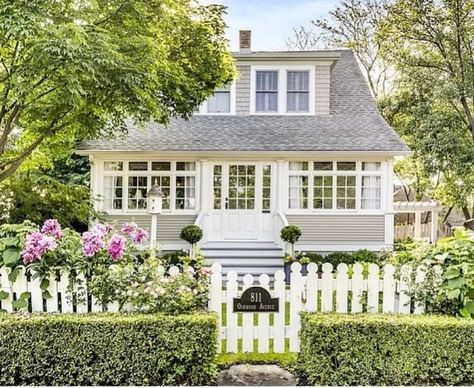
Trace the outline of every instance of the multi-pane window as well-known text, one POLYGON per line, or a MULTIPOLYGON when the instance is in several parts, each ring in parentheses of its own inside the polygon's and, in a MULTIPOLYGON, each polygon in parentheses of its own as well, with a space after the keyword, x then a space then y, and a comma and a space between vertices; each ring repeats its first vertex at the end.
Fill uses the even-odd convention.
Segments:
POLYGON ((193 210, 196 206, 196 162, 144 161, 132 161, 128 162, 116 161, 114 162, 104 162, 104 170, 106 170, 106 176, 104 176, 103 189, 104 200, 103 204, 104 210, 139 211, 146 211, 147 205, 146 195, 152 185, 157 184, 161 189, 164 195, 163 200, 163 211, 186 210, 193 210))
POLYGON ((255 165, 229 165, 229 187, 228 208, 233 210, 234 209, 251 210, 255 209, 255 185, 256 183, 255 178, 256 176, 255 165))
POLYGON ((207 101, 207 113, 231 113, 231 97, 230 86, 225 87, 216 89, 213 95, 207 101))
POLYGON ((314 176, 313 197, 313 209, 333 209, 333 176, 314 176))
POLYGON ((309 112, 309 71, 287 71, 287 112, 295 112, 300 113, 305 112, 309 112))
POLYGON ((256 101, 255 112, 278 112, 278 71, 256 71, 256 101))
POLYGON ((141 210, 146 209, 147 205, 146 198, 148 183, 147 185, 148 177, 144 176, 130 176, 128 179, 128 209, 133 210, 141 210))
POLYGON ((217 210, 218 210, 222 208, 222 165, 216 165, 214 166, 213 175, 213 199, 214 197, 213 208, 217 210))
POLYGON ((308 162, 291 161, 289 165, 289 209, 335 210, 350 210, 363 209, 376 210, 381 209, 382 181, 381 162, 326 161, 308 162))
POLYGON ((264 165, 263 167, 262 182, 262 211, 265 212, 269 212, 271 208, 271 165, 264 165))
POLYGON ((308 176, 302 175, 289 176, 289 209, 308 209, 308 176))
POLYGON ((109 209, 119 210, 123 208, 123 178, 120 176, 104 176, 104 206, 109 209))

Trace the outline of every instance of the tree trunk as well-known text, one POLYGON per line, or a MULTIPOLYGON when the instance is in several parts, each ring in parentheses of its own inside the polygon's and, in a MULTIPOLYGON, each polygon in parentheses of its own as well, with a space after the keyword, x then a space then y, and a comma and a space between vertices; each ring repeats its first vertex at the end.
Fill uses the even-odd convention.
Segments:
POLYGON ((471 216, 469 210, 467 206, 463 206, 465 207, 462 207, 463 214, 466 220, 472 219, 471 218, 471 216))

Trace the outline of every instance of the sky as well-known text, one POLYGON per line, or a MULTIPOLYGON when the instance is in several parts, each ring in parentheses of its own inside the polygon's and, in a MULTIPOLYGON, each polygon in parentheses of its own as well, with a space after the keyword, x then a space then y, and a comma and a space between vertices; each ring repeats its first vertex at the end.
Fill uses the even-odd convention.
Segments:
POLYGON ((286 48, 285 39, 292 35, 292 28, 303 25, 308 26, 313 19, 327 17, 328 11, 334 8, 337 4, 337 0, 199 0, 203 4, 219 3, 228 7, 225 19, 228 26, 227 36, 230 41, 232 51, 238 51, 238 34, 239 30, 247 29, 252 30, 252 50, 256 51, 261 50, 279 50, 286 48))

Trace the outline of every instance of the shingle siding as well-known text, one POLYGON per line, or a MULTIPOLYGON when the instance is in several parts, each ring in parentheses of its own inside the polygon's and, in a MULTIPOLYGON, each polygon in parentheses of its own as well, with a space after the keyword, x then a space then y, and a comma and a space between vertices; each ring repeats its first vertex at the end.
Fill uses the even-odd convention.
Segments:
POLYGON ((302 231, 302 235, 297 243, 302 244, 306 244, 329 245, 333 244, 350 246, 356 244, 360 245, 367 244, 383 244, 385 240, 384 230, 385 220, 384 215, 327 215, 320 214, 316 215, 288 215, 286 216, 289 223, 299 226, 302 231))
POLYGON ((316 65, 315 68, 315 115, 329 115, 330 111, 330 64, 323 65, 316 65))
POLYGON ((237 65, 237 69, 239 73, 239 77, 236 82, 236 115, 248 115, 250 112, 250 65, 237 65))

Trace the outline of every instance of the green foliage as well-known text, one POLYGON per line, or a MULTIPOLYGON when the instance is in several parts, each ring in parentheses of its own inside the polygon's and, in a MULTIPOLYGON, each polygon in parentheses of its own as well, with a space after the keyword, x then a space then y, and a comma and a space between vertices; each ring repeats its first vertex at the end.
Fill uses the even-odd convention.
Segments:
POLYGON ((217 5, 201 6, 190 0, 138 0, 134 1, 104 0, 87 2, 36 0, 22 0, 0 2, 0 33, 2 37, 0 81, 0 182, 11 175, 40 146, 33 158, 46 165, 49 158, 80 139, 102 136, 114 136, 125 131, 127 118, 139 124, 152 120, 165 124, 171 116, 189 117, 197 106, 214 92, 215 88, 231 81, 234 75, 233 61, 225 38, 224 7, 217 5))
POLYGON ((86 231, 89 220, 95 218, 100 218, 99 214, 94 210, 94 205, 89 188, 85 186, 71 183, 63 183, 46 175, 33 173, 29 174, 16 174, 0 185, 0 219, 4 222, 14 224, 29 220, 40 225, 46 219, 56 218, 64 227, 69 227, 81 231, 86 231))
POLYGON ((337 265, 341 263, 351 264, 354 263, 354 259, 352 254, 348 252, 333 252, 324 257, 324 262, 332 263, 333 267, 333 268, 337 268, 337 265))
POLYGON ((233 365, 244 364, 258 365, 265 364, 275 364, 285 369, 290 370, 294 370, 297 360, 297 353, 223 353, 217 356, 217 364, 219 369, 225 369, 229 368, 233 365))
POLYGON ((302 314, 301 351, 298 361, 298 369, 309 385, 408 385, 474 385, 474 321, 430 315, 425 316, 314 314, 302 314))
POLYGON ((199 269, 203 267, 205 259, 199 251, 192 257, 189 256, 188 252, 184 251, 174 251, 162 253, 159 257, 160 263, 165 269, 169 269, 172 266, 176 266, 182 268, 189 266, 195 269, 199 269))
POLYGON ((188 225, 184 227, 183 227, 180 234, 180 238, 184 240, 193 245, 200 241, 201 240, 203 236, 203 232, 201 228, 199 226, 195 225, 188 225))
POLYGON ((14 268, 21 264, 21 260, 20 253, 24 243, 25 238, 27 234, 37 230, 37 226, 33 223, 29 221, 25 221, 20 224, 6 224, 0 225, 0 267, 5 266, 12 268, 14 268))
POLYGON ((216 372, 215 359, 217 328, 216 318, 209 314, 200 314, 176 316, 154 315, 89 314, 85 315, 78 314, 6 315, 0 315, 0 371, 0 385, 163 385, 212 385, 216 372))
POLYGON ((367 249, 362 249, 352 253, 353 260, 354 264, 355 262, 378 263, 380 262, 380 257, 374 252, 367 249))
POLYGON ((282 240, 289 243, 293 245, 297 242, 300 237, 302 233, 300 228, 298 226, 294 225, 289 225, 284 227, 283 227, 280 232, 280 236, 282 240))

